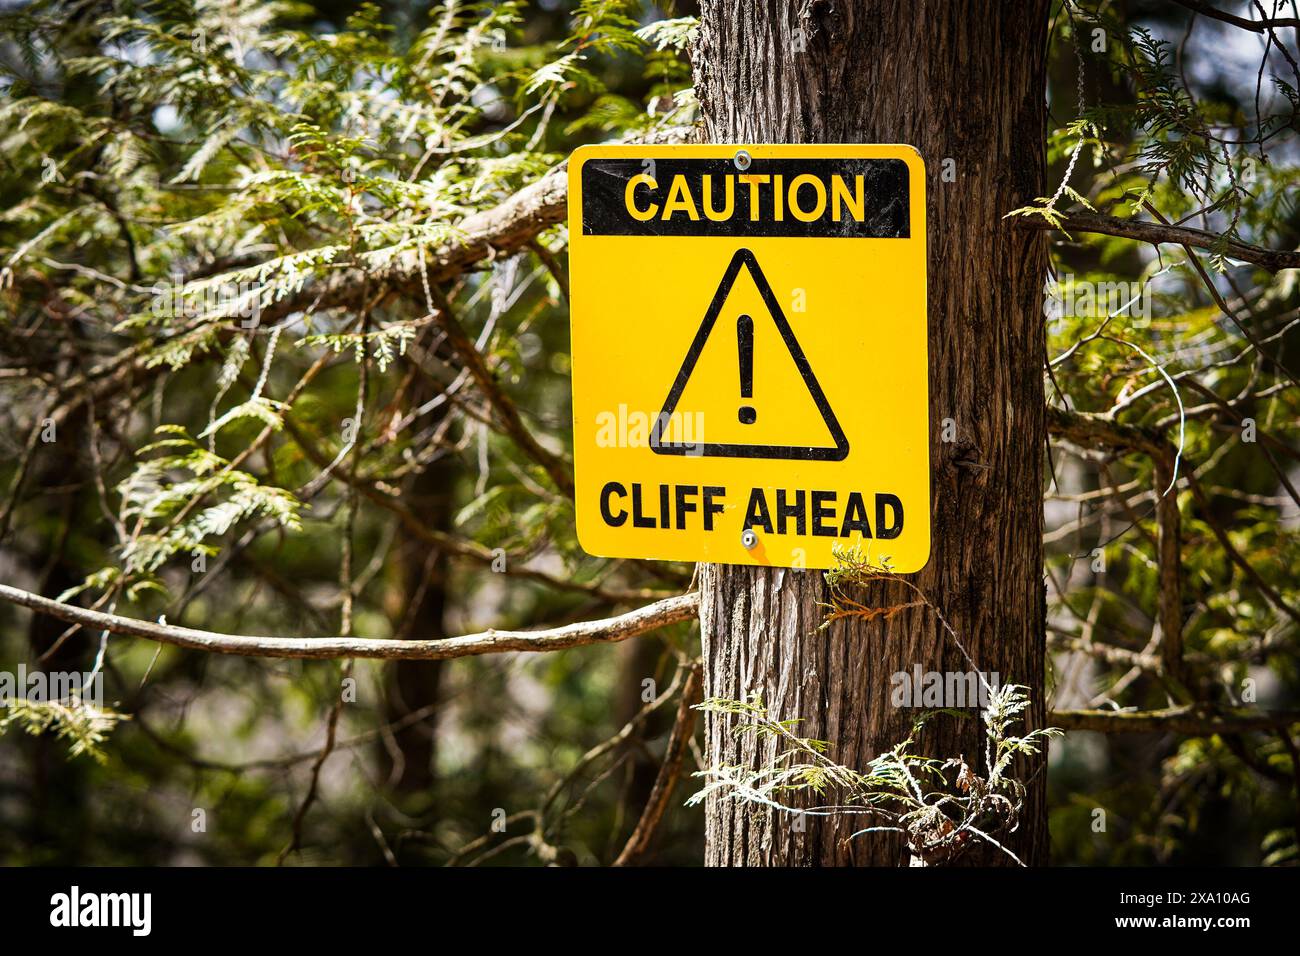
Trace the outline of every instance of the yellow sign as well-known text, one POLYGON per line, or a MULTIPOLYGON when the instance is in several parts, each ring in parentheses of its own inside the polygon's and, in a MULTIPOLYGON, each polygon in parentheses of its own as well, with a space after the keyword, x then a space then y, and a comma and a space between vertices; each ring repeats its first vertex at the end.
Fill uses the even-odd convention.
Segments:
POLYGON ((747 146, 584 146, 569 161, 569 202, 572 365, 577 532, 584 549, 602 556, 817 568, 834 567, 832 546, 855 547, 871 562, 906 574, 923 568, 930 550, 930 506, 924 165, 914 148, 892 145, 747 146))

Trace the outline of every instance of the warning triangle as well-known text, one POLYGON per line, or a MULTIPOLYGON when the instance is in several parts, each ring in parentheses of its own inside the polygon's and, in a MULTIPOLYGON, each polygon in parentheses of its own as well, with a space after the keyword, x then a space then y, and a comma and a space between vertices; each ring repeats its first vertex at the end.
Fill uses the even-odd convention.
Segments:
MULTIPOLYGON (((656 454, 768 459, 842 461, 849 453, 849 443, 800 345, 752 251, 743 248, 734 253, 677 374, 662 408, 654 422, 650 438, 650 447, 656 454), (664 432, 679 403, 743 266, 748 270, 756 288, 805 387, 830 435, 833 445, 721 443, 664 440, 664 432)), ((743 334, 739 343, 742 380, 744 375, 746 342, 743 334)), ((752 321, 749 321, 748 344, 752 374, 752 321)), ((741 414, 753 415, 752 409, 741 408, 741 414)), ((753 417, 741 419, 749 424, 753 417)))

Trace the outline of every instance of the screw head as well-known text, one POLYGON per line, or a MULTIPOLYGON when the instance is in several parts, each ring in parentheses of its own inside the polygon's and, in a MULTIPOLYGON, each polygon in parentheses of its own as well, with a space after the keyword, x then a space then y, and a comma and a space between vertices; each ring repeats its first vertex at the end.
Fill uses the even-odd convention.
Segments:
POLYGON ((749 168, 752 162, 752 158, 750 154, 747 150, 742 149, 737 151, 733 159, 733 162, 736 168, 743 171, 749 168))
POLYGON ((756 534, 752 529, 747 528, 742 532, 741 541, 743 547, 747 550, 752 550, 758 544, 758 538, 756 534))

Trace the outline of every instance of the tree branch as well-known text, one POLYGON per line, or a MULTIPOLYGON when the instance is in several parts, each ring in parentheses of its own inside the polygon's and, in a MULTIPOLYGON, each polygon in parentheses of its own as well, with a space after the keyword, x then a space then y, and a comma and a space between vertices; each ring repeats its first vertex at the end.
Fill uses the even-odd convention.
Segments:
POLYGON ((1184 682, 1184 653, 1182 597, 1181 520, 1177 491, 1174 487, 1173 456, 1167 454, 1155 457, 1153 474, 1157 531, 1157 559, 1158 575, 1157 618, 1161 633, 1161 653, 1167 675, 1178 682, 1184 682))
POLYGON ((1079 211, 1065 214, 1059 227, 1039 215, 1022 218, 1021 223, 1033 228, 1108 235, 1156 244, 1171 243, 1222 253, 1230 257, 1254 264, 1274 273, 1284 269, 1300 268, 1300 251, 1271 250, 1196 228, 1131 219, 1123 219, 1086 211, 1079 211))
POLYGON ((1198 0, 1174 0, 1175 3, 1201 15, 1259 34, 1267 32, 1269 28, 1300 28, 1300 19, 1292 18, 1274 18, 1259 20, 1253 20, 1218 10, 1209 4, 1198 0))
POLYGON ((1202 518, 1232 562, 1238 565, 1252 582, 1276 608, 1285 612, 1296 624, 1300 624, 1300 610, 1288 603, 1276 589, 1270 586, 1234 545, 1226 531, 1215 517, 1209 501, 1194 474, 1189 474, 1188 485, 1197 503, 1202 510, 1202 518))
MULTIPOLYGON (((404 503, 397 492, 380 483, 337 471, 330 477, 354 487, 369 500, 394 514, 400 521, 404 529, 415 537, 448 553, 487 565, 494 565, 498 556, 494 550, 470 539, 459 538, 431 527, 404 503)), ((511 562, 502 573, 539 583, 560 590, 587 594, 613 603, 660 599, 665 596, 665 591, 652 589, 613 589, 596 582, 579 581, 570 576, 561 576, 525 566, 516 568, 511 562)), ((290 415, 285 415, 284 426, 307 458, 323 468, 330 459, 309 437, 290 415)))
POLYGON ((1183 671, 1182 600, 1181 577, 1181 518, 1176 490, 1172 487, 1177 448, 1157 429, 1117 422, 1112 416, 1071 411, 1049 406, 1047 411, 1049 433, 1087 447, 1117 448, 1143 452, 1152 459, 1157 529, 1157 561, 1159 580, 1157 618, 1161 630, 1163 671, 1170 678, 1181 682, 1183 671))
POLYGON ((1160 656, 1134 651, 1113 645, 1087 641, 1071 636, 1049 636, 1048 645, 1051 649, 1082 653, 1109 664, 1128 667, 1135 667, 1157 676, 1165 676, 1165 662, 1160 656))
POLYGON ((693 735, 697 713, 695 706, 701 702, 702 678, 702 664, 697 662, 692 668, 682 689, 675 720, 661 765, 643 811, 633 831, 613 865, 621 867, 638 865, 645 859, 680 777, 683 761, 693 735))
MULTIPOLYGON (((447 281, 483 262, 526 248, 542 231, 564 220, 567 214, 567 160, 491 209, 468 216, 455 226, 455 238, 435 248, 424 250, 423 261, 431 285, 447 281)), ((323 280, 307 282, 302 289, 260 310, 260 321, 273 324, 289 314, 309 308, 358 307, 367 274, 374 285, 386 288, 391 296, 422 294, 420 249, 405 250, 381 272, 355 267, 341 269, 323 280)), ((694 130, 690 127, 672 127, 638 141, 650 144, 687 142, 694 130)))
POLYGON ((1263 711, 1242 709, 1229 711, 1220 711, 1191 705, 1152 711, 1071 710, 1052 711, 1048 716, 1048 724, 1066 730, 1083 730, 1111 733, 1165 732, 1199 735, 1278 729, 1300 722, 1300 711, 1263 711))
POLYGON ((1046 410, 1049 434, 1088 448, 1115 448, 1143 452, 1156 458, 1171 457, 1176 449, 1159 430, 1144 426, 1122 423, 1105 414, 1073 411, 1050 405, 1046 410))
MULTIPOLYGON (((1170 461, 1175 448, 1157 429, 1118 422, 1108 415, 1079 412, 1049 406, 1047 410, 1049 434, 1089 447, 1126 449, 1145 452, 1159 462, 1170 461)), ((1209 502, 1193 471, 1185 470, 1183 477, 1201 509, 1201 517, 1209 527, 1232 562, 1238 565, 1273 606, 1287 614, 1294 621, 1300 624, 1300 610, 1287 602, 1276 589, 1270 586, 1234 546, 1226 532, 1215 519, 1209 502)), ((1172 601, 1161 608, 1162 624, 1166 614, 1172 622, 1175 611, 1172 601)), ((1157 497, 1158 505, 1169 496, 1157 497)), ((1170 508, 1176 507, 1176 501, 1165 505, 1170 508)), ((1177 530, 1176 526, 1169 529, 1175 535, 1177 530)), ((1164 519, 1172 524, 1172 515, 1164 519)))
POLYGON ((559 491, 572 500, 576 492, 570 464, 541 444, 526 427, 516 406, 489 369, 483 356, 455 316, 451 304, 438 288, 432 292, 437 301, 436 320, 444 332, 448 342, 470 374, 495 413, 497 418, 508 437, 526 454, 543 467, 559 491))
POLYGON ((695 592, 671 597, 615 617, 532 631, 494 630, 447 639, 425 640, 389 640, 348 637, 297 638, 232 635, 158 623, 94 611, 55 601, 31 592, 0 584, 0 599, 87 628, 146 638, 157 642, 214 653, 260 657, 307 659, 361 658, 411 660, 441 660, 511 651, 542 652, 594 644, 616 643, 665 626, 694 618, 697 612, 698 596, 695 592))

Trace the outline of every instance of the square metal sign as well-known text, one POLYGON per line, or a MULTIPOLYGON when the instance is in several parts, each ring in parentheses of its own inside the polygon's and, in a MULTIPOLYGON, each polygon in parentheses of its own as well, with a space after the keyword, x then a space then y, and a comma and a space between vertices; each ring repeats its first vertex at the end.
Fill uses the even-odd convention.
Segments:
POLYGON ((923 568, 931 550, 924 164, 914 148, 900 145, 623 145, 579 148, 569 163, 570 294, 577 533, 584 550, 600 556, 812 568, 834 567, 833 545, 856 549, 871 562, 907 574, 923 568))

